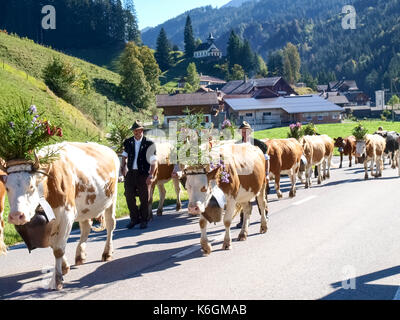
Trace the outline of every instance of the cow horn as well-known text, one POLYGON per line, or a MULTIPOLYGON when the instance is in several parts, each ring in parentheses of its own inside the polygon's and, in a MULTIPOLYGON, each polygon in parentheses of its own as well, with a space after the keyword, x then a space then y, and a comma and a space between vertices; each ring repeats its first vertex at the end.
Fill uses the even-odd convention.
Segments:
POLYGON ((33 169, 36 170, 38 170, 40 167, 40 161, 38 156, 36 152, 37 151, 32 152, 34 153, 35 161, 33 165, 33 169))

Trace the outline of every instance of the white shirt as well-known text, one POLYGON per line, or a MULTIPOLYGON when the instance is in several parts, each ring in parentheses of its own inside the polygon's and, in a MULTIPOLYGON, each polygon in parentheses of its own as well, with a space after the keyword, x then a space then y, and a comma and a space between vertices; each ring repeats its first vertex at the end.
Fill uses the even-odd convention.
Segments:
MULTIPOLYGON (((139 169, 138 168, 137 163, 138 155, 143 138, 143 135, 142 138, 140 140, 134 139, 135 143, 135 155, 132 169, 135 170, 139 169)), ((154 155, 150 157, 150 164, 152 164, 157 161, 157 157, 158 156, 154 155)), ((128 153, 124 151, 122 154, 122 156, 127 158, 128 157, 128 153)))

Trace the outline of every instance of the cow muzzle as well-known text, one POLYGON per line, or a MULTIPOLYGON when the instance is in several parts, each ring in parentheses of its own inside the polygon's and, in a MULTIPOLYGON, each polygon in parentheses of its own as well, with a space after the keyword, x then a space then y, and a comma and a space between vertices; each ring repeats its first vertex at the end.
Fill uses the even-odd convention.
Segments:
POLYGON ((189 203, 188 208, 188 213, 194 215, 199 215, 204 212, 205 209, 203 204, 202 206, 198 201, 196 204, 192 203, 189 203))
POLYGON ((27 219, 25 214, 21 212, 13 212, 9 214, 8 221, 10 224, 19 225, 23 225, 30 221, 27 219))

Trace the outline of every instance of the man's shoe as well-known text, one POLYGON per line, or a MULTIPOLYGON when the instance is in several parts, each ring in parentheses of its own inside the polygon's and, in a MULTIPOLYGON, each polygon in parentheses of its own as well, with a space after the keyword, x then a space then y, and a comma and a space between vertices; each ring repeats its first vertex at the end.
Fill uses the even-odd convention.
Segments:
POLYGON ((127 229, 131 229, 136 225, 140 223, 141 222, 130 221, 126 227, 127 229))
POLYGON ((146 229, 147 227, 147 222, 142 222, 140 225, 140 229, 146 229))

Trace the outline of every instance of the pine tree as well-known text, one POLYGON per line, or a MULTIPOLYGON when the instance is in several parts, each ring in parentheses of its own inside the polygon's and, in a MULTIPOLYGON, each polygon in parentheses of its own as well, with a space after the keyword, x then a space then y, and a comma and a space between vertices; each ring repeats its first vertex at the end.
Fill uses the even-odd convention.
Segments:
POLYGON ((143 65, 137 57, 138 55, 138 49, 133 42, 129 42, 120 57, 120 72, 121 78, 120 89, 126 101, 134 110, 141 109, 149 109, 154 103, 155 98, 150 86, 146 80, 146 77, 143 71, 143 65))
POLYGON ((289 42, 284 49, 283 70, 284 77, 286 81, 287 81, 291 84, 293 84, 298 81, 300 77, 300 73, 301 63, 300 56, 298 50, 296 46, 289 42))
POLYGON ((196 47, 195 40, 193 33, 193 30, 190 16, 188 14, 186 21, 186 23, 184 31, 184 48, 185 54, 187 58, 192 58, 196 47))
POLYGON ((268 70, 270 75, 275 77, 278 76, 283 76, 283 50, 279 50, 274 52, 269 56, 267 67, 268 65, 268 70))
POLYGON ((234 31, 232 30, 228 41, 227 52, 227 58, 229 62, 229 67, 231 68, 236 64, 240 64, 241 62, 241 58, 240 60, 241 54, 241 42, 240 38, 236 35, 234 31))
POLYGON ((189 63, 187 70, 187 77, 185 78, 187 86, 185 84, 185 91, 189 91, 194 92, 198 90, 200 86, 200 77, 197 71, 196 65, 193 61, 192 63, 189 63))
POLYGON ((161 28, 159 35, 157 39, 157 47, 155 55, 155 57, 160 68, 163 72, 167 70, 171 67, 170 53, 171 49, 169 40, 168 39, 165 31, 164 28, 161 28))
POLYGON ((153 93, 157 93, 158 90, 160 85, 159 77, 161 73, 161 71, 157 63, 153 53, 151 49, 147 46, 143 46, 139 48, 139 55, 140 53, 139 59, 143 66, 143 71, 145 75, 147 81, 150 86, 153 93))
POLYGON ((240 53, 241 59, 241 63, 240 63, 246 73, 246 74, 251 75, 255 71, 256 63, 256 57, 251 48, 249 41, 246 40, 243 45, 241 49, 241 55, 240 53))
POLYGON ((141 38, 141 33, 139 29, 138 24, 137 16, 133 0, 125 0, 125 7, 126 11, 125 16, 125 22, 126 30, 125 32, 127 41, 133 41, 137 44, 139 45, 142 43, 141 38))

